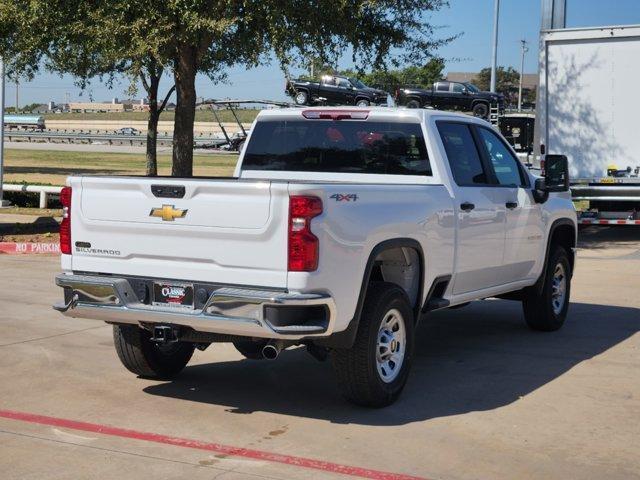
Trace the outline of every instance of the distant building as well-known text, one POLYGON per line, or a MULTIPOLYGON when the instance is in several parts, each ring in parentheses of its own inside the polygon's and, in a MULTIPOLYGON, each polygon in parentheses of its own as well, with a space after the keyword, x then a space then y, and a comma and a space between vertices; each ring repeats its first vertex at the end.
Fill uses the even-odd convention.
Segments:
POLYGON ((69 111, 74 112, 122 112, 133 109, 131 104, 107 102, 71 102, 69 105, 69 111))

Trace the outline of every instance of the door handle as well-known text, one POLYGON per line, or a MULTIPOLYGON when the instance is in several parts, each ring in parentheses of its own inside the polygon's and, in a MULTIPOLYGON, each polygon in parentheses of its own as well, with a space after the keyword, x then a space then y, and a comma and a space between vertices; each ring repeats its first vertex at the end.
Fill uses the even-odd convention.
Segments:
POLYGON ((516 202, 506 202, 506 207, 509 209, 514 209, 518 207, 518 203, 516 202))
POLYGON ((472 203, 468 202, 465 202, 460 205, 461 210, 468 212, 474 209, 475 207, 476 206, 472 203))

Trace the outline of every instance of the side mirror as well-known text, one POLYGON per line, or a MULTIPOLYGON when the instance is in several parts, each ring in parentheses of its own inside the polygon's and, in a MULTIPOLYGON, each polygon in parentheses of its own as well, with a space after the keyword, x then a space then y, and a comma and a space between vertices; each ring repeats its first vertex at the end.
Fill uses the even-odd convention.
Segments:
POLYGON ((539 203, 544 203, 548 198, 550 192, 560 192, 569 191, 569 181, 568 162, 566 156, 562 155, 545 155, 541 164, 544 165, 543 170, 543 177, 536 179, 533 192, 535 201, 539 203))
POLYGON ((544 158, 544 171, 545 189, 549 192, 560 192, 569 191, 569 180, 568 161, 566 155, 546 155, 544 158))
POLYGON ((462 92, 464 95, 468 95, 469 93, 468 89, 465 86, 462 90, 462 92))

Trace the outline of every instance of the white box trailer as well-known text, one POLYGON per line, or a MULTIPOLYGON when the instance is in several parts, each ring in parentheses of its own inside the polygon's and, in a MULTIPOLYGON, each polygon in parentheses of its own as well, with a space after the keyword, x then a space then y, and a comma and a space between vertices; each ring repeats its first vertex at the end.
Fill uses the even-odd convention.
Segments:
POLYGON ((540 55, 540 79, 537 107, 537 133, 542 151, 551 154, 563 154, 568 157, 572 182, 572 195, 578 206, 585 205, 579 213, 581 224, 607 224, 640 225, 640 91, 637 86, 640 75, 640 26, 551 30, 541 32, 540 55))

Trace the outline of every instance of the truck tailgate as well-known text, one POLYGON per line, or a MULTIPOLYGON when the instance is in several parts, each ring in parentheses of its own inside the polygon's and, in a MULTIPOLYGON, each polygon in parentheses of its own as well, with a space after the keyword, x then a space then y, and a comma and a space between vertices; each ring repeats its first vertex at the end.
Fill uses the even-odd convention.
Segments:
POLYGON ((73 248, 72 267, 74 271, 93 272, 240 285, 287 287, 287 185, 264 181, 247 181, 220 179, 131 178, 105 177, 74 177, 69 180, 73 191, 71 223, 73 248))

